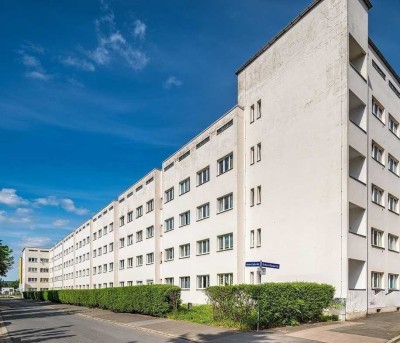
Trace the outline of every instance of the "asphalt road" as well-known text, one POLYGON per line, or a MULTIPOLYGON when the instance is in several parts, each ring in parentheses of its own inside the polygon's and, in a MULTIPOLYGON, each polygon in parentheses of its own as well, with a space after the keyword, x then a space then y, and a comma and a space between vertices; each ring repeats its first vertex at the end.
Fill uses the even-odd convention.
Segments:
POLYGON ((141 342, 145 343, 162 342, 168 342, 187 343, 186 340, 177 339, 146 332, 142 330, 122 326, 115 324, 83 317, 73 312, 64 312, 49 304, 2 299, 0 308, 4 323, 8 331, 9 338, 15 343, 22 342, 27 342, 31 343, 38 342, 59 343, 63 342, 96 343, 132 343, 141 342))

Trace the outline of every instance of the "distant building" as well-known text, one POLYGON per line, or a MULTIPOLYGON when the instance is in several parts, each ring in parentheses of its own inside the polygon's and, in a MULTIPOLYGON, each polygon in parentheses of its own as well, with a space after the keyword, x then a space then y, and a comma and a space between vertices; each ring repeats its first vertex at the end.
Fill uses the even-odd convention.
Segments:
POLYGON ((400 268, 399 242, 400 230, 400 168, 400 78, 368 36, 368 14, 371 4, 366 0, 317 0, 238 70, 238 102, 236 106, 162 163, 162 170, 153 170, 49 250, 42 253, 50 259, 49 282, 40 286, 24 281, 25 288, 80 289, 112 287, 157 283, 174 284, 182 287, 182 300, 198 303, 205 302, 204 289, 209 285, 216 285, 304 280, 332 284, 336 289, 336 297, 343 300, 347 319, 371 312, 397 310, 400 306, 399 280, 400 268), (267 269, 265 277, 259 274, 256 267, 245 267, 245 263, 260 261, 280 264, 280 269, 267 269))
POLYGON ((25 247, 22 252, 22 260, 20 260, 20 289, 23 291, 38 291, 45 290, 49 289, 50 285, 50 281, 49 277, 50 271, 50 262, 49 249, 25 247))

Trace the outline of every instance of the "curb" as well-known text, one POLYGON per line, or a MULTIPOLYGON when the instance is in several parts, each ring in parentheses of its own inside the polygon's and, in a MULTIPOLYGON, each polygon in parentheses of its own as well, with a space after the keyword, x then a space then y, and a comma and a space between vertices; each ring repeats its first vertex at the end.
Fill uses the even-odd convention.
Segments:
POLYGON ((398 336, 397 336, 387 341, 386 343, 393 343, 400 342, 400 335, 398 336))
POLYGON ((5 325, 4 326, 4 321, 0 311, 0 342, 8 343, 12 343, 12 341, 8 334, 8 331, 5 325))

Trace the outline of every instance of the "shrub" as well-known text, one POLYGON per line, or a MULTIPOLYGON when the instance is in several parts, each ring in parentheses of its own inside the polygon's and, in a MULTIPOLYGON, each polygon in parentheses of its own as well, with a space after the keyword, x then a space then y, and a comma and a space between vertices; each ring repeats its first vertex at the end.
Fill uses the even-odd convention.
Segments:
POLYGON ((303 282, 294 282, 292 283, 269 283, 257 285, 212 286, 206 289, 206 293, 213 310, 213 315, 215 320, 231 320, 237 323, 242 328, 252 328, 256 327, 258 312, 260 317, 260 327, 265 328, 311 322, 319 321, 323 314, 323 310, 329 306, 333 299, 335 289, 331 285, 303 282))
POLYGON ((180 288, 175 286, 167 285, 143 285, 136 286, 113 288, 82 290, 56 290, 23 292, 23 298, 46 301, 90 307, 94 307, 111 310, 115 312, 122 312, 139 313, 162 317, 171 312, 177 310, 180 304, 180 288))

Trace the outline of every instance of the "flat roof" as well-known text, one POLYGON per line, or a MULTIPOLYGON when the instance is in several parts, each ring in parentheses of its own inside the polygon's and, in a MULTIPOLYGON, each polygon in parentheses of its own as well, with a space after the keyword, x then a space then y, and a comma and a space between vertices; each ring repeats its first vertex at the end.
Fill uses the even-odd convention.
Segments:
MULTIPOLYGON (((312 4, 311 4, 292 21, 281 31, 272 39, 265 45, 254 55, 248 60, 236 71, 236 76, 241 72, 255 60, 263 53, 267 50, 277 41, 292 28, 303 18, 309 13, 318 5, 325 0, 314 0, 312 4)), ((368 0, 363 0, 369 10, 372 8, 372 3, 368 0)))

